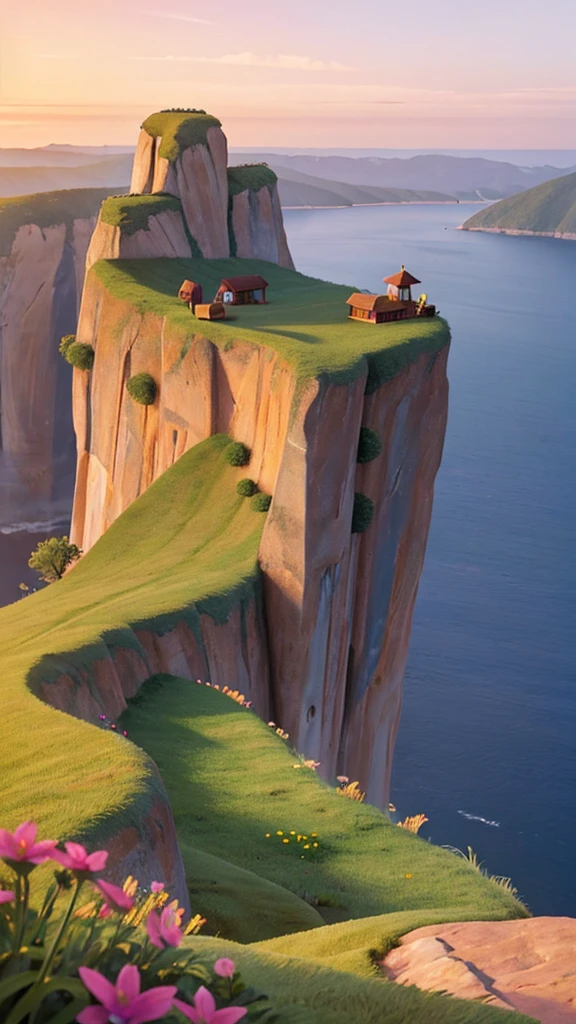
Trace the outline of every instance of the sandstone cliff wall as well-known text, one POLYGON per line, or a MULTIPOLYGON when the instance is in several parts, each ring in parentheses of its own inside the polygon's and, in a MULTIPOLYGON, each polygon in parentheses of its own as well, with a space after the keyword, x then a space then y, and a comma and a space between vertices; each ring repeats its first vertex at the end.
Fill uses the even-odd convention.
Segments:
POLYGON ((294 265, 288 247, 277 188, 276 183, 272 186, 264 186, 258 190, 247 189, 231 197, 231 227, 236 250, 236 255, 240 258, 259 258, 293 269, 294 265))
MULTIPOLYGON (((434 478, 441 458, 447 411, 446 348, 436 355, 424 354, 371 394, 365 395, 367 369, 350 384, 334 384, 323 377, 297 386, 292 368, 272 350, 243 342, 219 348, 199 334, 186 346, 161 317, 140 313, 108 295, 103 285, 92 275, 85 292, 78 337, 95 346, 96 358, 92 374, 75 371, 74 407, 78 446, 78 469, 72 536, 86 551, 118 515, 186 450, 215 432, 227 432, 252 447, 249 475, 273 498, 260 548, 266 629, 253 641, 271 670, 264 686, 235 662, 237 635, 232 619, 221 632, 223 659, 203 666, 213 682, 241 687, 253 697, 261 714, 269 714, 288 731, 297 749, 321 762, 321 772, 329 779, 340 773, 359 779, 370 800, 383 807, 388 799, 392 754, 399 718, 412 611, 423 561, 431 511, 434 478), (124 385, 127 377, 144 369, 161 384, 155 406, 139 406, 129 398, 124 385), (350 534, 354 494, 359 490, 375 502, 375 519, 365 534, 350 534), (372 427, 383 441, 383 453, 365 466, 356 462, 360 426, 372 427)), ((189 662, 183 633, 176 630, 169 643, 178 673, 202 677, 201 664, 189 662)))
POLYGON ((86 254, 86 270, 89 270, 94 263, 101 259, 188 258, 192 255, 190 244, 186 234, 181 215, 176 211, 164 211, 148 218, 147 227, 128 234, 120 226, 106 223, 100 214, 86 254))
MULTIPOLYGON (((22 223, 0 259, 0 527, 26 521, 41 521, 69 515, 74 483, 74 438, 70 397, 71 369, 57 353, 60 336, 75 331, 84 273, 84 264, 90 238, 96 219, 96 215, 42 228, 33 223, 22 223)), ((99 199, 94 199, 96 211, 99 199)))

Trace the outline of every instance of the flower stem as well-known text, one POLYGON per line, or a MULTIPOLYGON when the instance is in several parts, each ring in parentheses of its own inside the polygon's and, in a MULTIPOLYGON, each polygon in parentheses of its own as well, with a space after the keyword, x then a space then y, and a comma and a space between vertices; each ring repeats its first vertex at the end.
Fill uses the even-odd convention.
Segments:
POLYGON ((79 893, 83 885, 83 880, 78 880, 76 887, 71 899, 70 903, 42 965, 36 984, 40 985, 48 974, 53 962, 61 940, 74 910, 79 893))

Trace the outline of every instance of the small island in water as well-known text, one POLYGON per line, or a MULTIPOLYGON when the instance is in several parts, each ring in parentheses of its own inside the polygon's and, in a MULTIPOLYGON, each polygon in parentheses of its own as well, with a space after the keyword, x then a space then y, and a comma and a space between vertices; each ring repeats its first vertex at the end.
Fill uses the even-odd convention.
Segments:
POLYGON ((483 231, 516 235, 534 235, 576 240, 576 172, 542 184, 516 195, 493 204, 475 214, 462 225, 462 230, 483 231))

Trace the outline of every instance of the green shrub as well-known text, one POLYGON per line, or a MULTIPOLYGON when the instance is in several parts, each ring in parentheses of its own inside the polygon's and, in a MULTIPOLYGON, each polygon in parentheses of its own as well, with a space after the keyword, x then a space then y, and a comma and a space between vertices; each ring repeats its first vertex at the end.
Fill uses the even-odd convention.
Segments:
POLYGON ((359 492, 355 492, 353 511, 351 533, 360 533, 365 531, 371 523, 373 516, 375 507, 373 501, 367 496, 359 492))
POLYGON ((250 497, 257 493, 258 489, 257 484, 249 478, 244 478, 237 484, 237 493, 244 497, 250 497))
POLYGON ((240 442, 232 442, 226 450, 225 457, 227 463, 232 466, 237 467, 247 466, 250 461, 251 455, 251 450, 244 444, 240 442))
POLYGON ((43 581, 50 583, 62 578, 67 567, 79 558, 82 552, 75 544, 71 544, 67 536, 55 537, 39 542, 36 548, 32 553, 28 562, 29 567, 35 570, 43 581))
POLYGON ((73 366, 81 370, 91 370, 93 366, 95 356, 93 347, 90 344, 74 342, 67 346, 65 353, 65 359, 73 366))
POLYGON ((61 355, 65 358, 68 350, 72 344, 74 344, 76 340, 76 335, 72 334, 68 334, 70 335, 63 336, 59 344, 59 351, 61 355))
POLYGON ((130 377, 126 383, 126 389, 133 400, 143 405, 152 405, 155 400, 157 392, 157 388, 155 380, 149 373, 142 372, 130 377))
POLYGON ((379 437, 374 431, 367 427, 362 426, 360 432, 357 459, 357 463, 366 463, 371 461, 377 457, 382 451, 382 443, 379 437))
POLYGON ((270 506, 272 500, 271 496, 264 493, 259 493, 252 497, 251 506, 254 511, 261 512, 267 512, 270 506))

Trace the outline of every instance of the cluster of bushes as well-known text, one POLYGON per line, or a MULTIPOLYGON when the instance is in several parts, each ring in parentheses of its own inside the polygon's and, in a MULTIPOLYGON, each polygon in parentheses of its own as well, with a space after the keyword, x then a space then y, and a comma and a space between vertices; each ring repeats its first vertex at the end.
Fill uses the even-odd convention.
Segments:
POLYGON ((157 387, 155 380, 149 373, 141 372, 129 378, 126 384, 126 388, 130 396, 138 403, 144 405, 152 405, 156 399, 157 387))
POLYGON ((60 354, 64 357, 69 364, 81 370, 91 370, 93 366, 95 356, 93 347, 89 344, 77 342, 75 335, 66 335, 61 340, 59 347, 60 354))
POLYGON ((354 498, 353 512, 351 529, 352 533, 360 533, 365 531, 369 526, 372 520, 375 508, 374 503, 368 496, 360 492, 356 492, 354 498))
MULTIPOLYGON (((250 478, 244 478, 237 483, 237 492, 241 497, 251 497, 251 506, 254 511, 261 512, 267 512, 270 507, 272 497, 266 493, 259 492, 256 482, 250 478)), ((241 442, 232 442, 227 448, 225 454, 225 458, 228 464, 234 467, 241 467, 245 466, 249 463, 251 456, 250 448, 241 442)))
POLYGON ((374 431, 367 427, 362 426, 360 432, 357 458, 357 462, 363 464, 371 461, 377 457, 382 451, 382 443, 379 437, 374 431))
POLYGON ((167 113, 185 113, 200 114, 205 115, 206 113, 205 109, 195 108, 168 108, 160 111, 160 113, 166 114, 167 113))

